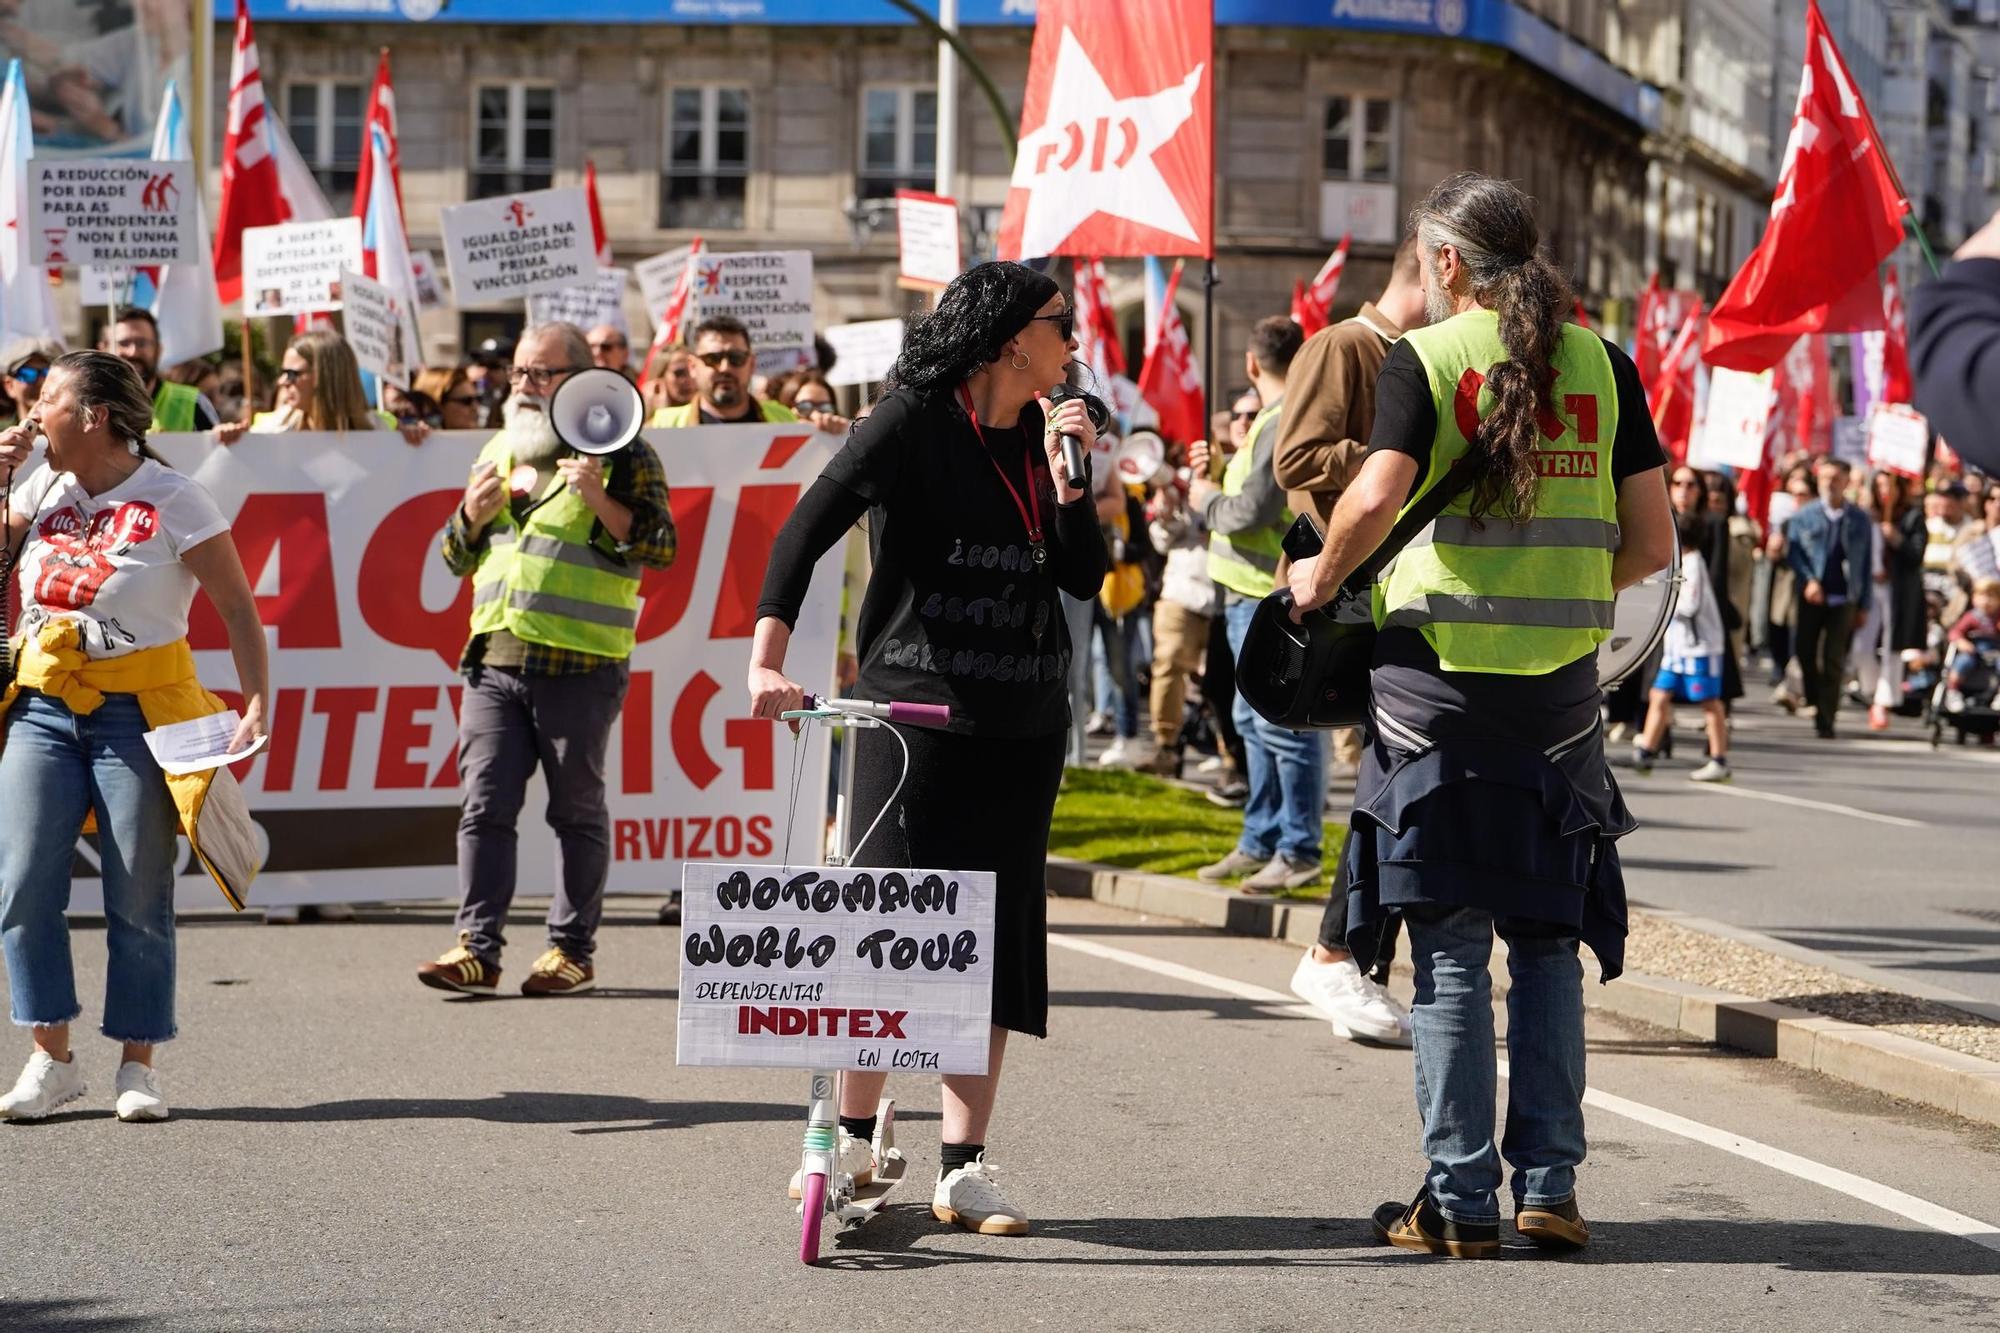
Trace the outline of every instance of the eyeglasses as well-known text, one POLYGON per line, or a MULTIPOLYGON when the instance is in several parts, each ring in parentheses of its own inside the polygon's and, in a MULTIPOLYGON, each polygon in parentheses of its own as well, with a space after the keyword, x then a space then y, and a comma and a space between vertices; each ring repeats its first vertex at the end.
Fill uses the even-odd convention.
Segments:
POLYGON ((294 382, 300 377, 311 372, 305 368, 295 368, 285 367, 278 370, 278 378, 281 382, 289 384, 294 382))
POLYGON ((436 428, 442 428, 442 414, 407 408, 394 414, 399 424, 407 425, 421 423, 436 428))
POLYGON ((1258 414, 1256 410, 1250 411, 1237 411, 1230 413, 1232 422, 1253 422, 1258 414))
POLYGON ((630 346, 625 340, 616 341, 596 342, 588 344, 592 351, 601 353, 610 351, 627 350, 630 346))
POLYGON ((794 404, 795 411, 801 415, 811 415, 824 412, 832 412, 836 405, 830 400, 815 400, 797 399, 794 404))
POLYGON ((1072 309, 1053 314, 1032 316, 1031 321, 1046 321, 1055 323, 1061 339, 1066 342, 1074 336, 1075 313, 1072 309))
POLYGON ((23 364, 8 371, 10 377, 25 385, 34 385, 45 379, 50 371, 50 367, 23 364))
POLYGON ((532 367, 510 367, 507 372, 507 378, 510 385, 518 386, 525 382, 531 384, 537 389, 543 389, 562 377, 575 372, 579 367, 548 368, 532 367))
POLYGON ((720 369, 725 363, 732 368, 739 368, 747 364, 751 355, 743 349, 730 349, 696 354, 698 360, 711 369, 720 369))

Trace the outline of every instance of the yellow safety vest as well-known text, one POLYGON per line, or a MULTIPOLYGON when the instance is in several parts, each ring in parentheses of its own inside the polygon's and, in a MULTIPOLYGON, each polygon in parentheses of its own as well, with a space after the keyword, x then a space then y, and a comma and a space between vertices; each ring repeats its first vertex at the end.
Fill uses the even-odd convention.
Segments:
MULTIPOLYGON (((470 629, 475 635, 503 629, 526 641, 614 659, 626 659, 633 652, 642 569, 635 563, 622 562, 604 554, 591 544, 595 515, 580 496, 567 490, 560 476, 554 476, 523 522, 516 522, 510 506, 504 506, 487 528, 485 545, 473 574, 474 595, 470 629)), ((504 431, 483 447, 478 461, 492 462, 503 480, 511 474, 512 462, 504 431)))
MULTIPOLYGON (((1275 590, 1275 572, 1283 553, 1282 540, 1295 517, 1287 510, 1275 525, 1229 535, 1210 532, 1207 567, 1213 581, 1247 598, 1261 599, 1275 590)), ((1274 403, 1262 409, 1253 421, 1243 445, 1229 460, 1220 486, 1225 497, 1240 495, 1251 478, 1256 446, 1263 431, 1278 415, 1281 403, 1274 403)))
MULTIPOLYGON (((665 407, 657 410, 649 422, 651 428, 672 428, 702 425, 698 416, 699 400, 676 407, 665 407)), ((793 410, 772 400, 758 400, 764 423, 798 422, 799 418, 793 410)))
MULTIPOLYGON (((1471 519, 1469 487, 1403 549, 1374 590, 1375 624, 1419 627, 1447 670, 1519 675, 1545 674, 1593 652, 1609 633, 1615 608, 1610 566, 1620 540, 1611 447, 1618 428, 1618 397, 1609 355, 1597 334, 1568 323, 1554 358, 1553 413, 1544 420, 1537 459, 1542 481, 1530 521, 1514 524, 1502 513, 1471 519)), ((1406 511, 1470 448, 1470 437, 1494 406, 1484 381, 1492 365, 1507 360, 1495 312, 1481 309, 1405 335, 1428 375, 1437 421, 1427 473, 1406 511)))

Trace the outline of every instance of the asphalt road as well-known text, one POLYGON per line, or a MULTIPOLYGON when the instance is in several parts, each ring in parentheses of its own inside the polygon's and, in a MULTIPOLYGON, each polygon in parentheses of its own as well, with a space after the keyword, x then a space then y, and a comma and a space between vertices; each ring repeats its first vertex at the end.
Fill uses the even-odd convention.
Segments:
POLYGON ((1932 751, 1913 720, 1897 718, 1887 737, 1871 736, 1858 710, 1845 713, 1841 738, 1820 742, 1806 723, 1755 702, 1741 710, 1732 742, 1733 785, 1710 789, 1684 780, 1699 759, 1700 741, 1690 728, 1677 737, 1682 756, 1643 778, 1621 771, 1620 781, 1643 828, 1620 844, 1631 897, 1637 902, 1687 911, 1758 931, 1883 972, 1891 985, 1953 992, 1991 1003, 2000 1002, 2000 751, 1951 745, 1932 751))
MULTIPOLYGON (((448 914, 430 907, 370 912, 356 925, 279 928, 209 918, 181 931, 181 1037, 162 1062, 177 1118, 163 1125, 123 1126, 108 1116, 113 1049, 92 1037, 79 1047, 94 1088, 83 1110, 41 1124, 0 1126, 7 1223, 0 1265, 0 1330, 698 1329, 875 1328, 1231 1329, 1501 1327, 1638 1330, 2000 1328, 2000 1136, 1762 1062, 1594 1017, 1590 1027, 1591 1153, 1580 1191, 1598 1240, 1583 1256, 1553 1260, 1511 1245, 1501 1263, 1438 1261, 1372 1245, 1364 1218, 1377 1202, 1412 1194, 1420 1179, 1408 1052, 1340 1043, 1283 997, 1293 951, 1079 902, 1054 903, 1052 1039, 1012 1050, 991 1153, 1036 1224, 1028 1238, 976 1238, 933 1223, 923 1185, 936 1169, 936 1082, 897 1082, 913 1178, 877 1221, 831 1242, 821 1269, 802 1269, 784 1183, 797 1158, 806 1081, 802 1073, 676 1069, 673 939, 632 902, 615 907, 602 940, 600 992, 564 1001, 450 1000, 416 986, 410 968, 449 940, 448 914)), ((74 934, 88 995, 101 982, 103 933, 84 924, 74 934)), ((535 932, 523 916, 512 963, 524 963, 535 932)))

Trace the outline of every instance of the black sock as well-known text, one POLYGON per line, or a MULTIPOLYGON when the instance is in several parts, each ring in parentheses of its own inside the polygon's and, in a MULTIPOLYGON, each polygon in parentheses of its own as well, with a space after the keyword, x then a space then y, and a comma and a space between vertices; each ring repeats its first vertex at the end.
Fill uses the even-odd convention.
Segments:
POLYGON ((957 1143, 941 1143, 941 1166, 944 1174, 948 1174, 954 1170, 974 1163, 986 1149, 984 1144, 957 1143))
POLYGON ((872 1142, 877 1123, 877 1116, 872 1115, 865 1117, 839 1116, 839 1127, 853 1137, 865 1142, 872 1142))

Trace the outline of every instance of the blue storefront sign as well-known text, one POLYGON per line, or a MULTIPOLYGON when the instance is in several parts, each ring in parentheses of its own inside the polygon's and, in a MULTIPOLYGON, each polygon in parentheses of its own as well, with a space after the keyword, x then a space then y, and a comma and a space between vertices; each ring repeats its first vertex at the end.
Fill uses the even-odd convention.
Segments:
MULTIPOLYGON (((1215 0, 1217 25, 1341 29, 1467 40, 1506 50, 1646 127, 1658 127, 1660 93, 1510 0, 1215 0)), ((906 16, 881 0, 596 0, 581 9, 571 0, 250 0, 252 17, 261 21, 589 24, 814 25, 890 25, 910 22, 906 16)), ((960 26, 1025 26, 1034 23, 1037 0, 960 0, 960 26)), ((924 7, 935 13, 936 0, 924 0, 924 7)))

